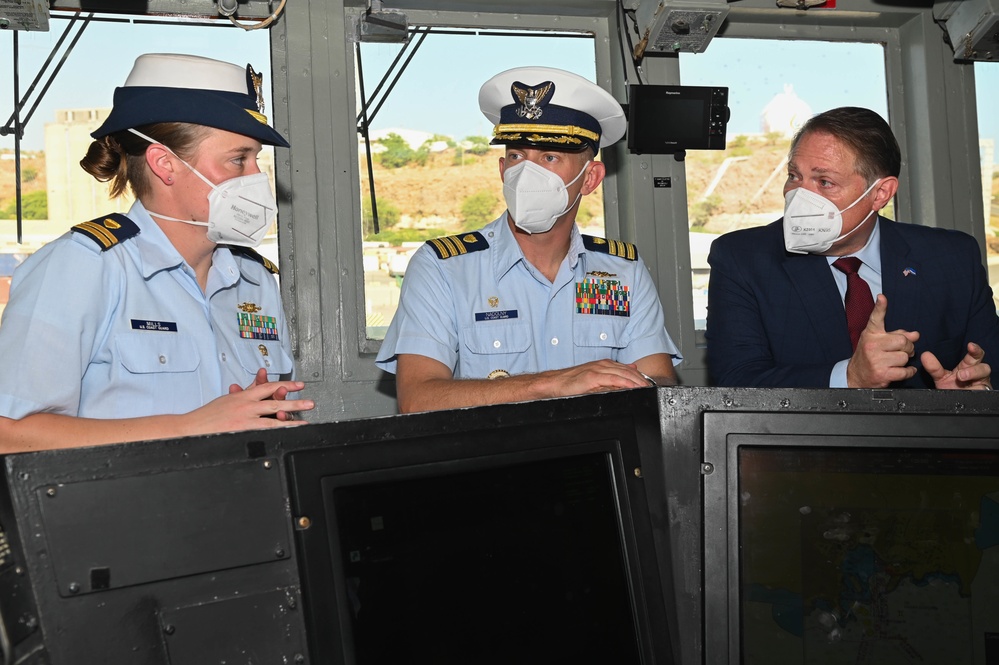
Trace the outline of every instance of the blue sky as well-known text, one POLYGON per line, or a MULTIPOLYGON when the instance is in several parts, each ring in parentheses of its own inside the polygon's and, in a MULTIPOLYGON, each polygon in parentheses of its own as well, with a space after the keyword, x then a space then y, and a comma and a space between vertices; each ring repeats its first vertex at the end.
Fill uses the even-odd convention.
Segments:
MULTIPOLYGON (((714 39, 704 53, 681 55, 681 82, 686 85, 728 85, 732 115, 728 135, 758 132, 761 109, 787 85, 816 112, 843 104, 867 106, 884 114, 886 106, 882 53, 880 45, 819 42, 783 42, 756 40, 714 39), (818 69, 816 63, 838 63, 818 69)), ((492 129, 477 108, 477 88, 490 76, 512 66, 543 65, 569 69, 592 79, 594 75, 593 50, 589 39, 430 35, 372 124, 377 128, 401 127, 454 136, 487 135, 492 129)), ((209 27, 92 22, 29 123, 22 146, 26 149, 42 149, 44 123, 54 120, 54 109, 110 106, 114 87, 125 80, 136 56, 146 52, 189 52, 242 64, 249 62, 269 80, 268 30, 246 31, 222 23, 209 27), (114 57, 109 59, 107 44, 114 44, 114 57)), ((981 136, 999 139, 999 63, 975 64, 981 136)), ((53 17, 49 32, 19 32, 22 95, 68 22, 53 17)), ((13 97, 11 71, 13 32, 0 32, 0 122, 5 122, 12 112, 13 97)), ((364 44, 364 69, 368 94, 399 49, 398 45, 364 44)), ((13 148, 13 137, 0 137, 0 148, 13 148)))
MULTIPOLYGON (((775 95, 784 91, 785 84, 793 84, 796 93, 811 105, 816 112, 847 103, 869 107, 884 114, 886 110, 882 46, 865 44, 795 43, 755 40, 749 49, 745 40, 715 39, 703 54, 681 54, 681 82, 686 85, 728 86, 732 115, 728 135, 759 132, 759 113, 775 95), (835 60, 852 64, 818 78, 811 67, 799 63, 826 62, 835 60), (871 76, 856 77, 859 67, 871 67, 871 76)), ((477 92, 480 85, 495 73, 511 67, 537 65, 565 68, 594 79, 593 49, 589 39, 487 38, 477 40, 475 57, 462 62, 461 80, 468 81, 467 87, 456 86, 455 54, 464 54, 472 39, 458 36, 431 36, 426 40, 395 89, 391 100, 381 109, 373 124, 381 127, 410 126, 419 110, 410 102, 414 99, 433 99, 419 129, 463 137, 469 134, 489 134, 491 127, 477 109, 477 92)), ((363 45, 365 80, 375 82, 397 53, 398 45, 363 45)))
POLYGON ((877 44, 726 39, 715 39, 703 54, 680 54, 681 84, 727 86, 732 117, 729 127, 729 135, 759 131, 760 112, 776 95, 785 93, 785 86, 791 86, 793 93, 815 113, 845 105, 867 107, 887 117, 887 102, 883 47, 877 44), (815 63, 837 63, 821 68, 821 75, 817 75, 815 63))
MULTIPOLYGON (((267 30, 245 31, 226 22, 204 27, 113 23, 92 21, 86 29, 27 125, 22 145, 24 149, 44 149, 44 124, 55 120, 55 109, 110 107, 115 86, 124 82, 137 56, 148 52, 182 52, 212 57, 242 65, 250 62, 257 71, 265 71, 265 83, 270 80, 269 34, 267 30)), ((24 95, 69 21, 53 18, 48 32, 18 32, 20 71, 20 95, 24 95)), ((0 124, 5 124, 13 111, 12 51, 13 32, 0 32, 0 124)), ((13 148, 13 136, 0 137, 0 148, 13 148)), ((60 51, 47 71, 52 70, 61 55, 60 51)), ((37 88, 29 103, 37 99, 37 88)), ((64 46, 72 40, 72 34, 64 46)))

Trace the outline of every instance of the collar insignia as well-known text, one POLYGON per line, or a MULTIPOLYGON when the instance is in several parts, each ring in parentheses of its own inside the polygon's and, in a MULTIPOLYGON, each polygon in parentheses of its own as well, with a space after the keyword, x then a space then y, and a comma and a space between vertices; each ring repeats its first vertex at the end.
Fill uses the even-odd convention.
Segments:
POLYGON ((549 104, 556 88, 553 82, 547 81, 533 88, 519 82, 514 82, 511 87, 514 100, 521 105, 516 110, 517 116, 531 120, 538 120, 543 114, 543 107, 549 104))

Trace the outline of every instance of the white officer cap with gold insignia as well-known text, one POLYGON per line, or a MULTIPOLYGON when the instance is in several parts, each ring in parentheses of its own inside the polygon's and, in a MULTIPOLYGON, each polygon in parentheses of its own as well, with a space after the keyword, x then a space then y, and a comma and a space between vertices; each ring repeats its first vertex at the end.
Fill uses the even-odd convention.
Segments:
POLYGON ((594 83, 574 73, 549 67, 521 67, 505 71, 494 76, 481 87, 478 98, 480 109, 494 126, 492 144, 520 145, 539 148, 553 148, 574 151, 589 147, 596 151, 621 139, 625 132, 627 121, 621 104, 608 92, 594 83))

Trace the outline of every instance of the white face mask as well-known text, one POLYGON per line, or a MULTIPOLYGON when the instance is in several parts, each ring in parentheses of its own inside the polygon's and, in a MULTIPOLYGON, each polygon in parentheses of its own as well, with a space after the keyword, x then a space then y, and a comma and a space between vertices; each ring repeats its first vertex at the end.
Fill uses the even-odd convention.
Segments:
POLYGON ((526 159, 504 170, 503 191, 508 210, 517 227, 530 234, 547 232, 554 226, 555 222, 571 208, 581 196, 581 191, 572 204, 567 205, 568 199, 567 187, 575 182, 581 177, 590 161, 588 160, 579 174, 568 183, 564 183, 559 175, 526 159))
MULTIPOLYGON (((214 243, 253 247, 259 245, 276 215, 276 205, 267 176, 262 172, 233 178, 216 185, 178 156, 179 160, 212 189, 208 197, 209 205, 209 219, 207 223, 170 217, 147 210, 152 216, 161 219, 208 227, 207 238, 214 243)), ((133 129, 128 130, 152 143, 159 143, 133 129)), ((176 156, 168 147, 164 147, 176 156)))
POLYGON ((863 226, 876 211, 872 210, 852 231, 841 235, 842 227, 842 214, 860 202, 882 179, 877 179, 851 204, 841 211, 829 200, 802 187, 788 191, 785 197, 785 208, 783 222, 785 245, 788 252, 803 254, 808 253, 820 254, 830 249, 833 244, 847 237, 863 226))

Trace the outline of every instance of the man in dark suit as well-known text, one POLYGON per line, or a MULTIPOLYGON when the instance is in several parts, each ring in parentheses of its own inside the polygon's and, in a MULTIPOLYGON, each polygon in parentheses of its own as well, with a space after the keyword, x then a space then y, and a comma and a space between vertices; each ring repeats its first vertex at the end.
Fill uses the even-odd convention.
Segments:
POLYGON ((765 227, 734 231, 713 241, 708 261, 711 267, 707 326, 708 358, 713 384, 723 386, 841 387, 866 388, 901 387, 924 388, 990 389, 990 366, 982 361, 986 353, 999 355, 999 321, 977 242, 961 232, 893 222, 877 214, 895 195, 901 163, 900 149, 886 121, 868 109, 845 107, 825 112, 807 121, 790 146, 784 218, 765 227))

